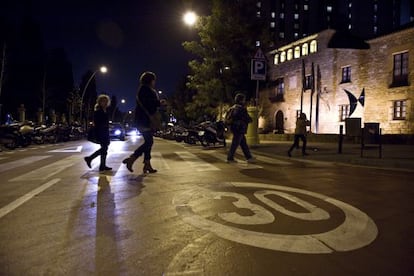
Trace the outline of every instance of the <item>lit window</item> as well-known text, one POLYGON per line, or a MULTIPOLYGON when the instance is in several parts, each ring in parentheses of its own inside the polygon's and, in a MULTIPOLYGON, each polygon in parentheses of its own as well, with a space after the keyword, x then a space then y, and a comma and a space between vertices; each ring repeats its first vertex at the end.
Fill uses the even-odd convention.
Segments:
POLYGON ((284 19, 284 13, 280 13, 280 18, 283 19, 284 19))
POLYGON ((406 118, 406 100, 397 100, 399 101, 394 101, 393 106, 393 119, 396 120, 405 120, 406 118))
POLYGON ((275 28, 275 22, 270 22, 270 26, 271 28, 275 28))
POLYGON ((350 12, 348 15, 349 20, 350 19, 352 18, 352 14, 350 12))
POLYGON ((259 0, 257 3, 257 7, 260 8, 261 8, 261 2, 259 0))
POLYGON ((349 103, 348 105, 340 105, 339 108, 339 119, 341 122, 345 121, 345 119, 349 117, 350 107, 349 103))
POLYGON ((279 62, 279 54, 275 54, 274 59, 274 63, 276 66, 279 62))
POLYGON ((296 46, 298 47, 295 47, 294 56, 294 58, 299 58, 300 56, 300 51, 301 53, 300 48, 300 46, 296 46))
POLYGON ((347 66, 342 68, 342 78, 341 83, 351 82, 351 66, 347 66))
POLYGON ((259 11, 256 12, 256 17, 260 18, 261 16, 261 12, 259 11))
POLYGON ((306 43, 302 45, 302 55, 304 56, 308 55, 308 44, 306 43))
POLYGON ((306 3, 303 8, 306 12, 309 8, 309 7, 306 3))
POLYGON ((286 59, 286 52, 283 51, 280 56, 280 62, 284 62, 286 59))
POLYGON ((316 40, 312 40, 314 41, 311 41, 310 46, 310 53, 314 53, 317 52, 317 44, 316 40))
POLYGON ((404 52, 402 53, 394 54, 393 57, 394 62, 393 69, 393 86, 403 86, 408 85, 408 52, 404 52))
POLYGON ((283 99, 284 91, 284 79, 282 78, 280 78, 276 80, 276 97, 282 97, 283 99))
POLYGON ((332 6, 327 6, 327 12, 330 13, 332 12, 332 6))
POLYGON ((294 34, 294 38, 298 38, 299 36, 299 35, 296 31, 294 34))
POLYGON ((348 5, 349 8, 352 8, 352 3, 351 1, 348 5))
POLYGON ((352 29, 352 25, 350 23, 348 26, 349 31, 350 30, 352 29))
POLYGON ((295 20, 299 19, 299 14, 297 13, 294 14, 294 19, 297 19, 295 20))
POLYGON ((373 30, 375 34, 378 32, 378 27, 376 26, 375 25, 373 30))
POLYGON ((287 60, 291 60, 293 57, 293 50, 291 49, 290 48, 287 52, 287 60))
POLYGON ((279 37, 283 39, 285 37, 284 32, 280 32, 279 35, 279 37))
POLYGON ((256 41, 255 45, 256 43, 256 47, 260 47, 261 45, 260 41, 256 41))
POLYGON ((275 18, 276 16, 275 12, 271 12, 271 18, 275 18))

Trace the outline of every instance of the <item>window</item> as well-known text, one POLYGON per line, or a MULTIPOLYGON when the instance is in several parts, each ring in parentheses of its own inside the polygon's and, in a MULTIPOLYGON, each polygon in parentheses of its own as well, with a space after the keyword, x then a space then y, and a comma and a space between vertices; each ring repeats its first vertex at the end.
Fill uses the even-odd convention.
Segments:
POLYGON ((341 83, 344 83, 351 82, 351 66, 347 66, 342 68, 342 78, 341 83))
POLYGON ((286 59, 286 52, 282 52, 280 56, 280 61, 281 63, 285 61, 286 59))
POLYGON ((279 54, 275 54, 274 59, 274 64, 277 65, 279 60, 279 54))
POLYGON ((308 55, 308 44, 306 43, 302 45, 302 56, 308 55))
POLYGON ((296 46, 298 47, 295 47, 294 56, 294 58, 299 58, 300 56, 300 46, 296 46))
POLYGON ((312 75, 308 75, 306 76, 305 77, 305 85, 304 89, 307 90, 311 90, 313 85, 313 80, 312 75))
POLYGON ((274 81, 274 89, 272 95, 270 95, 269 100, 272 102, 277 102, 284 101, 284 80, 283 78, 279 78, 274 81))
POLYGON ((309 7, 306 3, 303 7, 304 10, 307 11, 309 7))
POLYGON ((405 120, 406 118, 406 100, 397 100, 399 101, 394 101, 393 106, 393 119, 396 120, 405 120))
POLYGON ((279 37, 283 39, 285 37, 284 32, 280 32, 279 35, 279 37))
POLYGON ((327 8, 326 8, 328 13, 331 13, 332 11, 332 6, 329 6, 328 4, 327 8))
POLYGON ((393 59, 394 59, 393 76, 393 85, 391 86, 404 86, 408 85, 408 52, 404 52, 402 53, 394 54, 393 59))
POLYGON ((293 50, 291 49, 290 48, 287 52, 287 60, 291 60, 293 57, 293 50))
POLYGON ((350 105, 340 105, 339 108, 339 119, 341 122, 345 121, 345 119, 349 117, 350 107, 350 105))
POLYGON ((271 28, 275 28, 275 22, 270 22, 270 26, 271 28))
POLYGON ((271 12, 271 18, 275 18, 276 16, 275 12, 271 12))
POLYGON ((348 26, 349 31, 350 30, 352 29, 352 25, 350 23, 348 26))
POLYGON ((298 38, 299 36, 299 35, 296 31, 294 34, 294 38, 298 38))
POLYGON ((284 13, 280 13, 280 19, 284 19, 284 13))
POLYGON ((294 29, 297 30, 299 29, 299 24, 297 23, 294 24, 294 29))
POLYGON ((297 13, 294 14, 294 19, 297 19, 295 20, 299 19, 299 14, 297 13))
POLYGON ((314 41, 311 41, 310 46, 310 53, 314 53, 317 52, 317 44, 316 40, 312 40, 314 41))

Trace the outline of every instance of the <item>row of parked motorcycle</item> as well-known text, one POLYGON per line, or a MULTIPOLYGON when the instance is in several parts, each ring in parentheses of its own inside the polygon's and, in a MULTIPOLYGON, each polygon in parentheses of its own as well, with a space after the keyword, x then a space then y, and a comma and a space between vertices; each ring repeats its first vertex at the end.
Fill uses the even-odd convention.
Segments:
POLYGON ((85 136, 83 128, 79 125, 75 124, 71 125, 63 124, 37 125, 32 122, 15 122, 15 123, 0 125, 0 147, 4 147, 10 149, 14 149, 18 147, 26 147, 32 144, 55 143, 81 139, 85 136))
POLYGON ((178 142, 182 142, 193 145, 199 144, 206 148, 211 147, 217 147, 219 146, 226 147, 226 142, 225 135, 227 130, 225 124, 221 121, 214 122, 210 121, 206 121, 199 124, 193 125, 191 126, 169 124, 166 129, 156 132, 155 136, 170 140, 174 140, 178 142))

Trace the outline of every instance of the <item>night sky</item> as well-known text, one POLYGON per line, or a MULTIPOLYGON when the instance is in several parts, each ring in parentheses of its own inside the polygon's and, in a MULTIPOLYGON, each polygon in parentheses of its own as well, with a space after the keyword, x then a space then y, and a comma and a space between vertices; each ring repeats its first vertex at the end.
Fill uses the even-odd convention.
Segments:
POLYGON ((158 78, 157 83, 157 90, 162 90, 164 94, 171 95, 177 87, 179 81, 188 73, 187 64, 192 56, 182 48, 182 41, 196 39, 196 32, 182 23, 182 16, 184 12, 190 9, 205 15, 209 12, 208 7, 208 1, 162 0, 142 0, 102 1, 73 0, 53 1, 49 0, 41 1, 32 1, 31 7, 27 9, 27 1, 16 1, 6 0, 6 4, 2 4, 1 15, 17 22, 25 12, 31 14, 40 25, 46 50, 60 47, 64 48, 73 67, 75 86, 79 86, 81 77, 88 69, 95 70, 102 65, 108 66, 108 73, 104 75, 98 73, 96 79, 98 93, 105 93, 126 99, 126 104, 119 107, 123 112, 132 109, 135 104, 134 100, 140 74, 147 70, 155 72, 158 78))

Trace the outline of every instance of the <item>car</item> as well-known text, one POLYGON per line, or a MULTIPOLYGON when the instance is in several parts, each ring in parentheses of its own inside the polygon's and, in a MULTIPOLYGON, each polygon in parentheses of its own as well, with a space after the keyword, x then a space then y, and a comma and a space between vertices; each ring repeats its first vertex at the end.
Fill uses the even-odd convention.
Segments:
POLYGON ((136 127, 130 127, 126 128, 126 135, 129 136, 136 136, 140 135, 140 133, 136 127))
POLYGON ((111 139, 118 139, 122 141, 126 140, 125 139, 125 128, 121 125, 123 124, 117 123, 110 123, 109 126, 109 135, 111 139))

